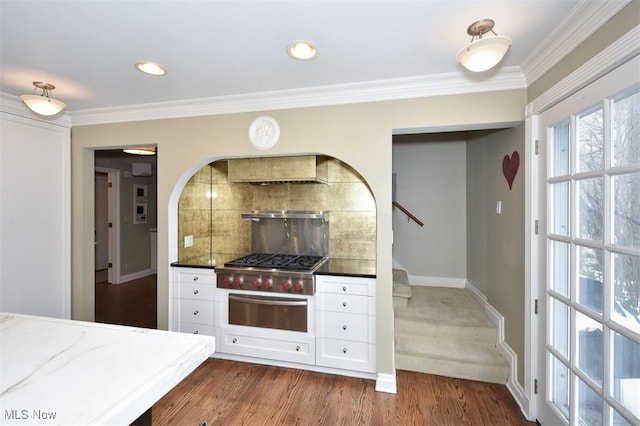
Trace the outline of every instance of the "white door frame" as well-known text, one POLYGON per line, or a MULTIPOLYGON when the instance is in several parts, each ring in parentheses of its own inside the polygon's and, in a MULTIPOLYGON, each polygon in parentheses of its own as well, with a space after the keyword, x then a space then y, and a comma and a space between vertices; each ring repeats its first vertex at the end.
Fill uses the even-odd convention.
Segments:
POLYGON ((95 235, 95 270, 98 271, 108 269, 108 227, 104 225, 109 222, 108 215, 108 174, 96 171, 94 176, 95 184, 95 235))
POLYGON ((108 231, 108 260, 111 265, 108 269, 108 282, 111 284, 120 284, 120 235, 119 231, 120 227, 120 170, 118 169, 102 167, 95 167, 96 172, 108 173, 108 183, 110 186, 108 193, 108 220, 112 225, 108 231))
POLYGON ((525 306, 529 313, 525 312, 525 367, 525 390, 529 405, 522 408, 529 421, 535 419, 538 411, 536 391, 544 393, 544 389, 537 389, 537 378, 546 373, 538 370, 539 361, 538 352, 539 343, 538 334, 540 325, 544 326, 537 314, 536 306, 541 284, 546 285, 539 275, 540 262, 545 260, 538 257, 539 243, 536 223, 539 219, 539 196, 540 186, 536 142, 538 138, 538 115, 560 102, 598 78, 638 55, 640 48, 637 41, 640 37, 640 25, 627 33, 527 105, 525 113, 526 138, 525 163, 526 161, 525 206, 527 227, 525 237, 525 298, 525 306))

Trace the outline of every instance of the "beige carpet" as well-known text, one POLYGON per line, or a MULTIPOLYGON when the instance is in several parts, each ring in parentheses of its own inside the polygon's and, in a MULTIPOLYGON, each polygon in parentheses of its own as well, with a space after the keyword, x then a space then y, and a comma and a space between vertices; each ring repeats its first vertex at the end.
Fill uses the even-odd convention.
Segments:
MULTIPOLYGON (((471 295, 466 289, 434 287, 410 286, 409 298, 406 299, 406 306, 402 303, 396 303, 399 297, 394 292, 396 356, 396 368, 406 370, 495 383, 505 383, 508 378, 508 365, 496 350, 496 329, 484 312, 484 308, 471 295)), ((396 278, 401 278, 401 274, 396 273, 396 278)))

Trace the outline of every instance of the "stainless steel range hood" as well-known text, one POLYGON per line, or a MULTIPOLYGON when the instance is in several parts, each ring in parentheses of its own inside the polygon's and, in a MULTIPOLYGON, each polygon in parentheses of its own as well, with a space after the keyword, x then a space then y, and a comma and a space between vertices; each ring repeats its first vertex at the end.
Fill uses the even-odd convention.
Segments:
POLYGON ((268 184, 313 183, 328 183, 328 158, 323 156, 309 155, 302 156, 249 158, 233 159, 228 159, 228 181, 234 183, 268 184))

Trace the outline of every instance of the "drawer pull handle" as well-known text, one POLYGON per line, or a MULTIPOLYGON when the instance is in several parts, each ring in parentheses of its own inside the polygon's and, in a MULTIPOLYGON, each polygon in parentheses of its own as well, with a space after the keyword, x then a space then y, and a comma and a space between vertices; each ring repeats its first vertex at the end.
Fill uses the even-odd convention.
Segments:
POLYGON ((343 330, 347 330, 347 325, 343 325, 342 328, 343 330))
POLYGON ((347 291, 347 287, 345 286, 343 286, 342 289, 345 293, 347 291))
POLYGON ((296 351, 300 351, 301 347, 300 349, 300 346, 296 346, 296 351))
POLYGON ((193 277, 193 281, 198 281, 199 277, 198 276, 194 276, 196 277, 193 277))
POLYGON ((347 348, 343 348, 343 350, 342 350, 345 355, 347 352, 347 348))
POLYGON ((197 310, 196 309, 193 313, 194 315, 198 315, 199 311, 197 310))
POLYGON ((345 307, 347 306, 347 302, 346 301, 342 303, 342 306, 345 307))
POLYGON ((196 335, 200 333, 198 332, 200 331, 196 330, 192 333, 195 334, 196 334, 196 335))
POLYGON ((233 344, 237 343, 237 338, 234 338, 232 341, 232 343, 235 343, 233 344))
POLYGON ((194 295, 197 295, 199 292, 196 288, 193 292, 194 295))

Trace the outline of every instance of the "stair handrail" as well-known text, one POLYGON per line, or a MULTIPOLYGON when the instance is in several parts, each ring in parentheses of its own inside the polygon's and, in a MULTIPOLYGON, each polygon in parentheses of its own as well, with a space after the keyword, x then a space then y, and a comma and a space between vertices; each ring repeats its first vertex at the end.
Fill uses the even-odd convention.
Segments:
POLYGON ((394 206, 400 209, 408 218, 408 220, 412 220, 418 224, 420 227, 424 226, 424 223, 421 221, 409 211, 399 203, 397 201, 393 201, 393 206, 394 206))

